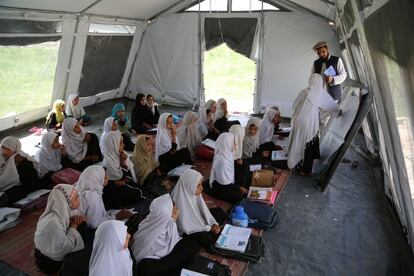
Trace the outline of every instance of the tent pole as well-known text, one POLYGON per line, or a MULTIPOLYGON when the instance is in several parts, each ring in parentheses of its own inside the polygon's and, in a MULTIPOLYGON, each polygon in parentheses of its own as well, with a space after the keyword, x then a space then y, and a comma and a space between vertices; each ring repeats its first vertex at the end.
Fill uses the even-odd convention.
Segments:
POLYGON ((74 50, 78 32, 78 28, 80 23, 80 16, 78 16, 77 19, 75 29, 73 35, 72 43, 71 48, 69 60, 68 65, 68 67, 66 71, 65 82, 64 88, 63 90, 64 94, 64 98, 66 98, 67 94, 67 89, 70 75, 72 66, 73 56, 74 50))
POLYGON ((79 12, 82 13, 83 13, 90 9, 103 0, 97 0, 95 1, 79 12))
POLYGON ((278 0, 276 1, 271 1, 282 6, 287 9, 292 8, 312 15, 323 19, 329 21, 331 21, 332 20, 312 10, 298 4, 290 0, 278 0))
POLYGON ((260 33, 259 46, 258 63, 257 67, 256 86, 256 91, 254 91, 254 113, 259 113, 260 111, 260 102, 261 94, 262 82, 263 66, 263 62, 264 40, 264 19, 263 0, 262 3, 260 22, 260 33))
POLYGON ((202 41, 203 37, 202 36, 202 20, 201 15, 200 4, 200 0, 197 2, 199 3, 198 20, 199 45, 198 49, 199 63, 199 75, 198 73, 199 81, 199 91, 197 99, 195 103, 196 104, 197 104, 199 109, 201 107, 202 97, 205 97, 204 93, 203 72, 203 58, 202 41))

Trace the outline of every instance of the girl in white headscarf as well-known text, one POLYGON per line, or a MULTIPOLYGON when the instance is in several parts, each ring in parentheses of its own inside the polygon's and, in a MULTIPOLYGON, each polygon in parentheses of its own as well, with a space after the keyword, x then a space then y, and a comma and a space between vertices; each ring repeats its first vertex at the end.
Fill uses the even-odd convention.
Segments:
POLYGON ((191 156, 189 150, 186 148, 181 146, 180 142, 177 136, 171 113, 163 113, 160 117, 158 122, 156 139, 155 152, 155 159, 159 162, 161 172, 167 173, 171 170, 183 164, 192 164, 191 156))
POLYGON ((123 219, 127 218, 132 214, 128 211, 123 210, 114 215, 109 215, 105 208, 102 197, 104 186, 108 185, 108 179, 102 166, 96 165, 92 165, 85 169, 82 173, 78 181, 75 185, 78 191, 80 199, 80 212, 85 216, 87 224, 89 228, 96 229, 99 225, 105 221, 113 219, 123 219))
POLYGON ((64 167, 72 167, 81 171, 82 171, 88 166, 98 162, 102 160, 102 155, 99 146, 99 142, 97 137, 94 133, 90 133, 85 130, 79 123, 76 119, 72 118, 68 118, 63 121, 61 136, 62 134, 62 143, 65 147, 65 150, 67 154, 66 158, 64 160, 64 167))
POLYGON ((190 152, 191 156, 193 157, 195 156, 195 152, 197 148, 202 142, 202 138, 198 130, 197 125, 198 119, 196 113, 191 111, 187 111, 184 116, 182 125, 177 129, 177 137, 180 142, 180 144, 183 148, 187 148, 190 152))
POLYGON ((177 225, 180 232, 187 235, 197 241, 200 246, 208 247, 215 242, 220 231, 219 225, 207 207, 201 195, 203 188, 202 184, 203 180, 203 176, 198 172, 194 170, 189 170, 181 175, 171 194, 171 197, 180 211, 180 215, 177 221, 177 225))
POLYGON ((70 94, 67 101, 66 108, 66 116, 69 117, 75 118, 82 125, 88 125, 91 119, 85 112, 83 107, 77 94, 70 94))
POLYGON ((113 221, 107 221, 101 224, 98 228, 95 236, 92 253, 89 264, 89 275, 94 276, 108 275, 127 276, 132 276, 133 274, 132 267, 133 269, 133 264, 128 247, 130 235, 127 232, 127 228, 124 222, 111 220, 113 221))
POLYGON ((104 189, 103 198, 106 209, 120 209, 136 203, 141 200, 141 193, 135 186, 137 185, 133 181, 132 173, 136 173, 134 171, 133 165, 124 151, 123 137, 119 131, 110 131, 105 138, 105 147, 106 151, 104 156, 103 165, 106 169, 106 173, 109 179, 109 184, 104 189))
POLYGON ((70 253, 80 250, 84 248, 84 242, 80 233, 76 230, 84 221, 84 217, 80 215, 73 216, 74 211, 79 207, 79 199, 77 191, 73 186, 65 184, 60 184, 55 186, 49 195, 47 204, 45 210, 39 219, 34 237, 35 253, 36 266, 47 273, 54 273, 58 271, 65 256, 70 253))
POLYGON ((254 117, 249 119, 245 128, 245 136, 243 142, 242 158, 253 158, 253 157, 258 150, 260 145, 259 140, 259 132, 258 132, 260 125, 260 120, 254 117))
POLYGON ((59 137, 57 133, 52 132, 48 132, 43 135, 41 142, 41 147, 36 153, 36 158, 39 164, 38 169, 38 173, 39 177, 45 179, 45 181, 50 181, 50 177, 53 173, 58 171, 62 169, 62 157, 65 153, 64 147, 59 143, 59 137))
POLYGON ((116 118, 110 117, 106 118, 104 122, 103 131, 102 135, 100 137, 99 143, 101 151, 104 156, 105 153, 105 143, 104 141, 107 134, 111 131, 117 131, 118 129, 118 125, 115 119, 116 118))
POLYGON ((215 114, 217 107, 217 103, 213 99, 209 99, 204 105, 203 108, 205 108, 209 111, 207 112, 210 113, 215 114))
POLYGON ((268 157, 269 152, 273 151, 282 150, 281 146, 274 144, 273 139, 275 129, 275 125, 279 125, 281 120, 280 116, 280 112, 275 110, 274 108, 271 108, 266 111, 260 124, 259 135, 260 151, 265 152, 264 156, 268 157))
POLYGON ((249 163, 242 159, 243 147, 243 143, 245 135, 245 129, 240 125, 234 125, 229 128, 229 133, 233 134, 235 141, 235 149, 234 153, 235 165, 235 183, 241 187, 248 188, 250 183, 248 183, 249 181, 250 172, 249 167, 249 163))
POLYGON ((234 135, 230 133, 223 133, 217 138, 212 168, 209 181, 215 195, 218 198, 233 204, 240 202, 243 198, 244 189, 236 184, 235 183, 235 168, 234 164, 235 140, 234 135))
POLYGON ((320 125, 319 122, 319 113, 321 109, 334 115, 338 115, 341 113, 338 105, 326 91, 324 85, 321 75, 317 74, 311 74, 309 81, 309 87, 302 91, 294 101, 292 118, 291 123, 292 129, 289 142, 288 151, 288 166, 292 169, 299 163, 299 171, 302 176, 310 175, 312 171, 313 160, 319 158, 319 141, 318 134, 320 125))
POLYGON ((166 275, 171 272, 181 268, 187 262, 199 251, 199 247, 192 239, 182 239, 178 231, 176 221, 178 217, 178 210, 174 205, 169 194, 165 194, 153 200, 150 206, 150 214, 140 223, 138 231, 134 234, 134 242, 132 249, 135 259, 138 264, 138 275, 166 275))
POLYGON ((228 122, 227 114, 228 115, 227 105, 227 101, 223 98, 222 98, 218 100, 216 105, 217 107, 216 111, 213 118, 214 126, 220 133, 227 132, 228 132, 229 129, 228 122))
POLYGON ((2 202, 4 206, 10 204, 23 198, 29 193, 35 190, 43 188, 42 186, 35 168, 38 165, 29 155, 22 151, 20 142, 18 138, 12 136, 8 136, 1 141, 0 145, 2 151, 0 157, 0 192, 6 192, 2 197, 2 202))

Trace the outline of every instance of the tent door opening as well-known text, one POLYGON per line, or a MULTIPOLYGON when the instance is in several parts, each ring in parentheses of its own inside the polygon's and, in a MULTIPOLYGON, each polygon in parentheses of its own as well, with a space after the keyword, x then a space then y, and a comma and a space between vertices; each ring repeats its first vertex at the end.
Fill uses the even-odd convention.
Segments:
POLYGON ((203 62, 203 76, 205 100, 212 99, 217 100, 220 98, 226 98, 228 105, 228 111, 238 113, 252 113, 253 109, 254 93, 255 89, 256 65, 255 61, 250 58, 253 46, 257 23, 257 18, 205 18, 204 24, 205 44, 205 50, 203 62))

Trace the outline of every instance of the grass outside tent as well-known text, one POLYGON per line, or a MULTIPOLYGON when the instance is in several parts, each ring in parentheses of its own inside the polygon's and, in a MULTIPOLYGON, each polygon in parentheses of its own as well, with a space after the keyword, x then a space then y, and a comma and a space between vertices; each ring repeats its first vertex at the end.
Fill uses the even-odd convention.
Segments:
POLYGON ((23 112, 50 105, 51 101, 56 67, 59 48, 59 42, 50 42, 29 46, 0 46, 0 93, 1 97, 0 104, 0 118, 10 114, 23 112))

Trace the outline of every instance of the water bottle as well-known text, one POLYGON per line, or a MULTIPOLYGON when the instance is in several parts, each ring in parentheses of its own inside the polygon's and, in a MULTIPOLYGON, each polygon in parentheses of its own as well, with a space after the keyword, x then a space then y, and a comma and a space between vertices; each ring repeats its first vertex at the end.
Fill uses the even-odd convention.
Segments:
POLYGON ((248 227, 248 221, 249 219, 242 206, 237 206, 231 215, 232 223, 235 226, 244 227, 248 227))

